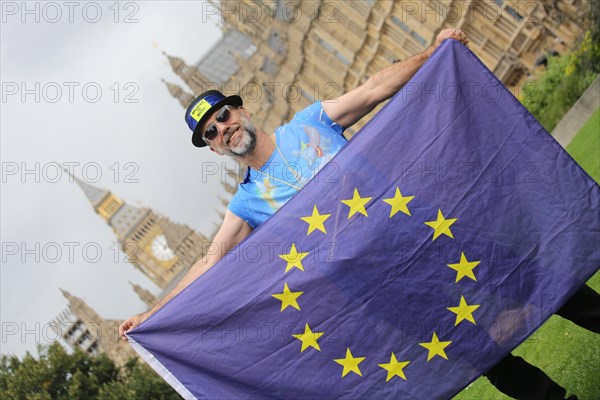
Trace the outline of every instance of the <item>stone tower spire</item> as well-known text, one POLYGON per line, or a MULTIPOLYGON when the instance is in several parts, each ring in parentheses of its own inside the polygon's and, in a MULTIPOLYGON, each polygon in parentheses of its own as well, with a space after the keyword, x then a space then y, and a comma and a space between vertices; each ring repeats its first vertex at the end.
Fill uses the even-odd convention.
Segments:
POLYGON ((63 295, 68 301, 69 305, 69 309, 73 312, 77 311, 78 314, 85 319, 96 320, 102 319, 92 308, 87 305, 84 300, 78 297, 73 295, 69 292, 61 288, 59 289, 63 295))
POLYGON ((189 76, 193 69, 193 68, 188 65, 184 60, 178 57, 170 55, 163 51, 162 53, 168 60, 174 73, 178 76, 185 81, 189 76))
POLYGON ((130 358, 137 355, 132 348, 120 340, 118 333, 119 321, 104 319, 82 299, 73 295, 66 290, 60 289, 63 295, 68 301, 68 307, 55 318, 51 324, 52 328, 61 339, 69 345, 72 349, 78 348, 88 353, 93 354, 104 352, 118 365, 122 365, 130 358))
POLYGON ((187 108, 194 98, 194 95, 187 92, 180 86, 166 81, 163 78, 162 81, 167 87, 170 93, 174 98, 178 99, 181 105, 185 108, 187 108))
POLYGON ((88 183, 78 178, 71 174, 69 169, 63 168, 82 190, 94 208, 95 208, 105 200, 110 194, 109 190, 99 188, 88 183))
POLYGON ((119 240, 123 240, 138 223, 139 223, 150 210, 129 205, 108 190, 98 188, 72 175, 71 176, 82 190, 92 205, 95 212, 99 214, 108 224, 113 230, 119 240))
POLYGON ((184 81, 192 91, 194 95, 198 95, 207 90, 208 90, 209 86, 213 87, 215 83, 211 83, 207 77, 195 68, 189 65, 183 60, 181 58, 169 55, 163 51, 163 55, 167 57, 174 73, 184 81))
POLYGON ((137 284, 133 283, 129 281, 130 284, 136 293, 139 297, 148 307, 148 308, 152 308, 155 304, 157 301, 157 299, 151 292, 137 284))

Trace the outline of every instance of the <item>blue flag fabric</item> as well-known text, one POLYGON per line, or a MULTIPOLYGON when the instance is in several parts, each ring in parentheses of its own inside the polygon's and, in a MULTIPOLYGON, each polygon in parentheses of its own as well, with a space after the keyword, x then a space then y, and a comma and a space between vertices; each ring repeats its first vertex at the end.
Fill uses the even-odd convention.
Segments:
POLYGON ((129 334, 133 346, 186 398, 448 398, 462 389, 528 337, 598 270, 600 263, 600 189, 471 51, 455 41, 446 40, 405 86, 308 185, 215 266, 129 334))

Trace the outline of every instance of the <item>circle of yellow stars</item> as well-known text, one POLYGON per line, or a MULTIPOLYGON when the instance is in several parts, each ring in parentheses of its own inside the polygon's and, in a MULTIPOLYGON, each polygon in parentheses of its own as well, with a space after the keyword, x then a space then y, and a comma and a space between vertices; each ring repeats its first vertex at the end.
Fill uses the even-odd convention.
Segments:
MULTIPOLYGON (((354 188, 352 199, 341 199, 341 203, 348 207, 347 219, 364 217, 368 217, 367 204, 372 201, 373 197, 362 197, 358 188, 354 188)), ((469 261, 462 251, 457 263, 447 264, 448 267, 456 271, 455 285, 465 278, 477 281, 474 271, 481 261, 469 261)), ((436 220, 423 223, 433 229, 432 242, 444 235, 454 240, 451 228, 458 218, 447 218, 438 208, 436 220)), ((458 305, 446 308, 455 315, 455 327, 464 321, 476 324, 473 312, 479 308, 480 304, 469 304, 462 294, 458 305)), ((322 213, 315 204, 310 215, 299 218, 308 225, 306 236, 319 232, 327 234, 325 223, 332 214, 322 213)), ((366 360, 366 356, 356 356, 352 354, 351 349, 347 347, 345 357, 332 360, 342 366, 341 378, 343 378, 352 373, 362 377, 360 364, 366 360)), ((404 196, 397 186, 393 197, 381 199, 390 206, 389 219, 400 213, 411 216, 408 206, 415 196, 404 196)), ((452 341, 439 339, 436 331, 432 331, 431 341, 418 344, 427 350, 427 363, 437 356, 448 361, 445 349, 451 345, 452 341)), ((390 356, 389 362, 376 364, 386 372, 386 383, 395 377, 407 380, 404 369, 412 362, 408 360, 398 361, 393 351, 390 356)), ((282 293, 271 294, 273 298, 281 301, 281 313, 289 308, 301 311, 298 300, 304 292, 300 291, 293 291, 285 281, 282 293)), ((310 348, 321 351, 318 341, 326 332, 314 332, 307 322, 303 332, 291 335, 301 342, 300 353, 310 348)), ((295 268, 304 272, 302 261, 310 252, 299 252, 296 244, 292 243, 288 253, 278 256, 286 262, 284 274, 295 268)))

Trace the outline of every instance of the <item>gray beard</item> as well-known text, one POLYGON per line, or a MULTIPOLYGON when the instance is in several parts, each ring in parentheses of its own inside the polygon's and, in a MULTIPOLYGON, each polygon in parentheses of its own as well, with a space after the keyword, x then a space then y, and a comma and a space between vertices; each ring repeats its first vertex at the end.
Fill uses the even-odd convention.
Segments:
POLYGON ((242 125, 244 133, 240 141, 234 148, 230 148, 225 150, 225 154, 235 157, 243 157, 251 154, 255 150, 256 144, 256 128, 251 122, 248 118, 242 115, 242 125))

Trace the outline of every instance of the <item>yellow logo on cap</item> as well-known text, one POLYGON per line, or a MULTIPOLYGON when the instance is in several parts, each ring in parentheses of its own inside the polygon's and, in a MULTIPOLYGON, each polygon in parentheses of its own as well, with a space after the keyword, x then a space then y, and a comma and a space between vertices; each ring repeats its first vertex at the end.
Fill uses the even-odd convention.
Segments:
POLYGON ((190 114, 192 118, 198 122, 202 117, 211 107, 211 105, 204 99, 202 99, 192 110, 190 114))

